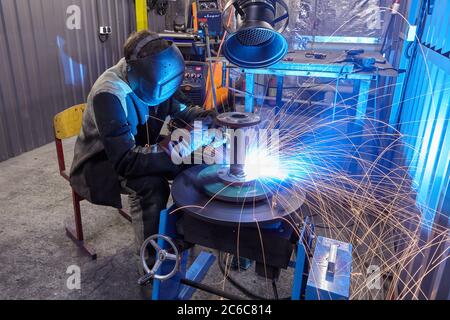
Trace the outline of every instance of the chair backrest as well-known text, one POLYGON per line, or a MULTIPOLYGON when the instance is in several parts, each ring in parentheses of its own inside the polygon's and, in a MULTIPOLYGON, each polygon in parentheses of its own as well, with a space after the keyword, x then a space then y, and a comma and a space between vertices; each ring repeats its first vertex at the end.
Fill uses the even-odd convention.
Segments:
POLYGON ((86 104, 80 104, 67 109, 57 114, 54 118, 53 124, 54 128, 55 138, 62 140, 70 138, 78 135, 81 129, 83 112, 84 112, 86 108, 86 104))
POLYGON ((81 129, 83 112, 84 112, 86 108, 86 104, 80 104, 67 109, 59 113, 55 116, 53 121, 55 140, 60 175, 69 181, 69 176, 66 170, 63 147, 62 140, 70 138, 78 135, 81 129))

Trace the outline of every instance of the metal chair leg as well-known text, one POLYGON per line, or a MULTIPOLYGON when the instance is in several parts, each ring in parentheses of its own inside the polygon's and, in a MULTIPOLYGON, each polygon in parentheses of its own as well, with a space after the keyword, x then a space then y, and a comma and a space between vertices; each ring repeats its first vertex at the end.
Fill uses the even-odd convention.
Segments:
POLYGON ((66 233, 66 234, 82 251, 91 257, 92 260, 96 260, 97 258, 97 254, 94 250, 94 249, 89 246, 82 240, 77 240, 75 232, 70 228, 67 226, 65 227, 66 233))
POLYGON ((123 216, 124 218, 130 222, 132 222, 132 218, 131 218, 130 214, 122 209, 118 209, 119 214, 123 216))
POLYGON ((94 260, 98 257, 94 250, 84 243, 84 238, 82 225, 81 212, 80 203, 82 199, 73 189, 72 194, 74 212, 75 224, 75 230, 73 230, 69 227, 67 225, 65 229, 68 237, 81 249, 86 253, 94 260))

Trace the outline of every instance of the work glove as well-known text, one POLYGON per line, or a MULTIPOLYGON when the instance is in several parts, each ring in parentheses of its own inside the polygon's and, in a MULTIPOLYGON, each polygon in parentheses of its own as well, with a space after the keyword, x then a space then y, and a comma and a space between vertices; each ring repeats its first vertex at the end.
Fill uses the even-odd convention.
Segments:
POLYGON ((208 127, 202 122, 203 127, 195 126, 194 125, 194 129, 189 131, 184 131, 189 133, 187 135, 183 136, 177 141, 172 141, 172 146, 176 151, 178 148, 180 156, 184 157, 188 156, 196 150, 200 148, 208 145, 214 141, 214 134, 209 134, 212 132, 208 132, 208 127))
POLYGON ((218 129, 209 129, 208 125, 202 122, 202 128, 195 124, 193 130, 189 131, 185 130, 181 132, 185 134, 179 137, 175 137, 175 141, 173 136, 162 142, 161 146, 171 157, 174 163, 181 164, 185 158, 189 157, 196 151, 204 147, 208 151, 203 153, 208 156, 208 160, 205 161, 210 165, 214 162, 212 158, 218 159, 219 163, 222 163, 223 155, 222 157, 223 150, 223 146, 226 142, 226 136, 218 129))

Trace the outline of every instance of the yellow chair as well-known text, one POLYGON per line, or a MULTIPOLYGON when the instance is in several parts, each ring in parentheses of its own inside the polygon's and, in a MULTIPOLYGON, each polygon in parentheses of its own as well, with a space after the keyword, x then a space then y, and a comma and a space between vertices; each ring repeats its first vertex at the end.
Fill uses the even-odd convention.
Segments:
MULTIPOLYGON (((69 182, 69 175, 66 170, 63 146, 62 140, 70 138, 78 135, 81 129, 83 112, 86 110, 86 104, 80 104, 65 110, 55 116, 53 121, 55 141, 60 175, 69 182)), ((81 214, 80 202, 85 200, 72 189, 72 196, 75 221, 75 230, 66 225, 65 229, 67 236, 71 239, 84 251, 94 259, 98 258, 95 251, 86 244, 84 243, 84 239, 81 214)), ((131 223, 131 217, 128 213, 121 209, 119 209, 119 213, 131 223)))

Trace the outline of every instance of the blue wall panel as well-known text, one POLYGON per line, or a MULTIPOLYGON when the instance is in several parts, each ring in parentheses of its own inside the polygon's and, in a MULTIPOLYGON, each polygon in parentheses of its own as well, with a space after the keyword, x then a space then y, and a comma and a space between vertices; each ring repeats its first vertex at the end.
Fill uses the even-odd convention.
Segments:
POLYGON ((413 294, 415 298, 438 299, 448 299, 450 292, 447 278, 450 273, 450 263, 445 259, 436 268, 425 273, 432 264, 436 256, 446 257, 449 253, 448 232, 450 225, 450 107, 450 0, 434 0, 434 8, 429 6, 430 1, 409 1, 409 9, 408 22, 418 26, 418 40, 412 45, 404 45, 400 66, 407 69, 403 84, 396 89, 394 101, 389 122, 401 132, 404 144, 403 155, 417 195, 417 204, 422 210, 422 227, 421 240, 430 245, 410 263, 410 274, 403 279, 406 284, 410 281, 420 281, 420 293, 413 294))
MULTIPOLYGON (((423 2, 422 10, 410 9, 419 17, 416 21, 419 27, 418 40, 413 51, 413 56, 409 64, 407 80, 403 88, 403 96, 399 103, 400 109, 397 119, 397 126, 402 134, 405 145, 404 154, 417 194, 418 203, 423 209, 423 221, 426 226, 432 225, 437 212, 441 212, 445 208, 444 197, 449 187, 450 131, 449 127, 450 107, 450 39, 450 1, 436 0, 433 6, 429 7, 427 1, 423 2)), ((444 214, 450 215, 450 213, 443 211, 444 214)))
POLYGON ((449 127, 450 105, 450 59, 430 49, 423 46, 425 56, 420 55, 422 50, 418 50, 418 56, 414 61, 411 67, 410 74, 406 87, 400 115, 399 128, 404 137, 405 147, 405 156, 418 196, 418 202, 424 209, 424 222, 427 226, 432 224, 436 211, 441 209, 442 205, 441 199, 445 193, 448 187, 450 148, 450 131, 449 127))

